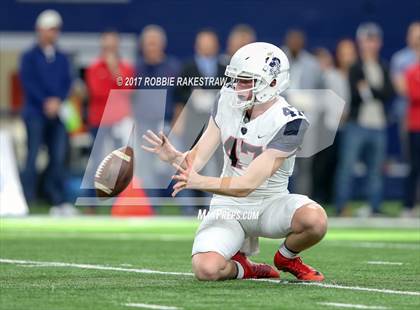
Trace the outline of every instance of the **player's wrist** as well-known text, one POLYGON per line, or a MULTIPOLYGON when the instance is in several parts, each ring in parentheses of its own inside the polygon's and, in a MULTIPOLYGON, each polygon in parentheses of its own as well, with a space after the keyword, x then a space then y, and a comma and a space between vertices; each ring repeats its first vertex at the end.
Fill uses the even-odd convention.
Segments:
POLYGON ((183 153, 176 150, 174 150, 174 152, 170 158, 169 157, 168 163, 173 164, 181 164, 186 156, 186 153, 183 153))
POLYGON ((201 190, 205 190, 211 187, 209 185, 207 181, 207 179, 208 177, 201 175, 197 173, 194 173, 194 175, 192 178, 190 174, 190 179, 189 179, 187 184, 187 188, 192 189, 201 190))

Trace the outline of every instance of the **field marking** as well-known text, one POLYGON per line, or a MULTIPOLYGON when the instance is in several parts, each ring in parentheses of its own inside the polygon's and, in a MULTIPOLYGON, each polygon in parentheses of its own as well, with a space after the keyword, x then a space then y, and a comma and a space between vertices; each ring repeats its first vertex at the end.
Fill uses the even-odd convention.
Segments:
MULTIPOLYGON (((172 272, 144 269, 125 268, 99 265, 56 262, 50 262, 26 260, 20 260, 0 258, 0 263, 24 265, 36 265, 40 267, 67 267, 83 269, 99 270, 116 271, 137 273, 150 274, 174 275, 189 276, 193 276, 193 273, 179 272, 172 272)), ((268 279, 249 279, 255 281, 277 283, 285 285, 299 285, 314 286, 326 288, 340 289, 362 291, 389 294, 420 296, 420 291, 407 291, 387 289, 370 288, 355 286, 348 286, 333 284, 314 282, 294 282, 282 280, 268 279)))
MULTIPOLYGON (((43 232, 29 232, 22 232, 9 234, 9 236, 15 237, 16 235, 21 236, 34 238, 69 238, 69 239, 73 238, 78 239, 78 238, 98 240, 119 240, 123 241, 140 240, 146 240, 155 241, 155 240, 167 242, 178 241, 192 241, 195 237, 192 235, 180 235, 166 234, 144 233, 96 233, 82 232, 78 233, 72 232, 55 233, 43 232)), ((2 238, 7 238, 8 236, 3 235, 2 238)))
MULTIPOLYGON (((7 233, 1 237, 3 238, 8 238, 8 235, 13 237, 17 235, 20 236, 29 236, 32 238, 78 238, 98 240, 120 240, 124 241, 137 240, 144 240, 151 241, 156 240, 165 242, 180 241, 193 241, 193 235, 182 235, 147 233, 104 233, 76 232, 51 233, 49 232, 29 232, 7 233)), ((410 243, 380 242, 370 241, 372 242, 362 242, 329 240, 325 240, 322 244, 327 246, 353 248, 364 248, 387 249, 416 250, 420 250, 420 244, 410 243)), ((280 243, 280 239, 274 239, 260 238, 261 242, 266 243, 280 243)))
POLYGON ((382 306, 371 306, 356 304, 337 303, 331 302, 318 302, 317 304, 335 307, 345 308, 362 309, 389 309, 389 308, 382 306))
POLYGON ((381 248, 390 249, 399 249, 416 250, 420 250, 420 245, 418 244, 411 243, 411 244, 406 243, 380 242, 350 242, 352 241, 346 243, 342 241, 338 242, 335 240, 326 240, 331 245, 344 247, 365 248, 370 248, 383 249, 381 248), (338 244, 333 244, 336 243, 338 244))
POLYGON ((173 275, 192 276, 192 273, 174 272, 169 272, 161 271, 146 269, 141 269, 127 268, 106 266, 102 265, 82 264, 73 263, 53 262, 45 262, 26 260, 20 260, 4 259, 0 258, 0 263, 18 264, 25 265, 32 265, 31 267, 35 267, 33 265, 36 265, 40 267, 67 267, 83 269, 103 270, 128 272, 150 274, 156 274, 173 275))
POLYGON ((362 291, 382 293, 388 294, 407 295, 416 296, 420 296, 420 291, 406 291, 386 289, 370 288, 355 286, 345 286, 341 285, 324 283, 316 282, 292 282, 283 280, 267 279, 249 279, 254 281, 269 282, 283 284, 303 285, 310 286, 316 286, 326 288, 342 289, 351 290, 362 291))
POLYGON ((368 261, 367 264, 378 265, 396 265, 400 266, 404 264, 405 263, 400 262, 396 262, 380 261, 368 261))
POLYGON ((138 303, 127 303, 122 305, 129 307, 145 308, 148 309, 170 310, 179 310, 183 308, 180 308, 172 306, 167 306, 150 304, 138 303))

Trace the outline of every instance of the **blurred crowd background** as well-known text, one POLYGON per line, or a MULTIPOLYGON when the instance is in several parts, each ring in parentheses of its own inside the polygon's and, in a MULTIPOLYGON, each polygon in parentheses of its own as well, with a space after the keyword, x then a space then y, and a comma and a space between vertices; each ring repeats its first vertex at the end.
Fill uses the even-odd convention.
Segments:
MULTIPOLYGON (((3 21, 0 41, 1 81, 1 124, 12 132, 21 181, 26 199, 32 208, 42 203, 50 205, 52 214, 75 214, 81 211, 73 206, 76 197, 82 194, 80 186, 95 138, 112 137, 112 148, 118 147, 125 138, 119 134, 119 128, 130 125, 129 115, 148 128, 169 130, 177 120, 174 135, 191 135, 187 140, 194 141, 199 133, 187 130, 194 123, 206 122, 213 99, 194 101, 186 118, 179 117, 194 87, 168 87, 164 120, 153 119, 153 102, 128 96, 118 97, 118 107, 103 117, 110 90, 128 88, 117 84, 117 77, 221 77, 232 55, 243 45, 256 41, 268 41, 281 47, 289 57, 291 68, 291 89, 331 89, 346 101, 345 110, 333 145, 309 159, 298 159, 290 191, 306 194, 328 207, 331 213, 341 216, 358 215, 363 216, 391 214, 412 217, 418 213, 420 165, 420 22, 407 12, 402 20, 391 14, 389 2, 386 11, 379 1, 355 1, 352 6, 348 3, 339 10, 348 10, 348 17, 358 16, 357 20, 345 22, 346 12, 336 13, 331 8, 323 13, 309 8, 295 18, 290 2, 268 2, 253 6, 252 18, 239 18, 239 23, 218 25, 217 9, 210 10, 204 24, 193 17, 187 35, 173 29, 185 29, 188 19, 176 14, 164 23, 148 23, 126 10, 116 10, 112 18, 129 20, 123 24, 110 21, 91 22, 97 26, 90 30, 90 19, 101 18, 102 5, 97 5, 98 14, 87 16, 81 4, 80 15, 74 14, 74 6, 56 5, 52 8, 32 5, 32 11, 22 11, 26 26, 17 25, 15 20, 3 21), (327 29, 312 15, 323 14, 326 24, 342 23, 337 30, 327 29), (69 19, 74 27, 78 19, 85 27, 85 32, 66 32, 69 19), (391 211, 383 211, 384 201, 391 201, 391 211), (350 201, 359 201, 357 212, 353 212, 350 201), (312 40, 311 35, 318 31, 324 35, 312 40), (108 133, 98 135, 99 126, 108 133), (389 14, 393 20, 384 21, 389 14), (266 10, 273 11, 265 18, 266 10), (278 26, 275 18, 282 19, 278 26)), ((163 8, 151 3, 144 20, 153 20, 153 14, 169 9, 164 1, 157 1, 163 8)), ((157 173, 151 159, 143 159, 144 170, 149 177, 157 173)), ((217 174, 216 163, 207 167, 207 174, 217 174)), ((11 16, 20 10, 14 3, 9 7, 11 16)), ((150 195, 168 195, 170 190, 157 193, 146 192, 150 195)), ((178 146, 188 148, 184 141, 174 141, 178 146)), ((420 8, 413 2, 407 2, 407 7, 420 8)), ((193 212, 190 208, 180 208, 186 214, 193 212)), ((243 8, 230 14, 245 13, 243 8)), ((227 10, 220 1, 219 10, 227 10)), ((96 141, 99 146, 110 142, 96 141)), ((237 2, 237 7, 248 5, 237 2)))

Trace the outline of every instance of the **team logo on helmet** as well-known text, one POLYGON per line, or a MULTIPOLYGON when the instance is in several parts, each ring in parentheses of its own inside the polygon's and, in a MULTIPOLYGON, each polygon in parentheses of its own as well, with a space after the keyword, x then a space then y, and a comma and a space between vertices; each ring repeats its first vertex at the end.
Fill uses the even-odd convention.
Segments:
POLYGON ((269 68, 269 73, 274 77, 276 77, 281 71, 280 66, 281 68, 281 63, 279 58, 275 57, 273 57, 270 62, 269 64, 270 70, 269 68))

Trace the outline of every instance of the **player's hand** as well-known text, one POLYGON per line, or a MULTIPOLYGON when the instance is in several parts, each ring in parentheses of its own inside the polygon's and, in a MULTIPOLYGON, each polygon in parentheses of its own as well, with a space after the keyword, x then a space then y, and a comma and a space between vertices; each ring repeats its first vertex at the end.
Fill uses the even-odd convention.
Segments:
POLYGON ((181 191, 188 188, 195 189, 199 188, 200 180, 200 175, 194 170, 191 161, 187 156, 182 164, 182 166, 175 163, 172 164, 177 170, 178 174, 172 176, 172 179, 178 181, 173 187, 172 197, 174 197, 181 191))
POLYGON ((178 157, 183 155, 178 151, 175 148, 170 142, 168 138, 161 131, 157 136, 153 131, 149 130, 142 137, 151 145, 149 146, 141 145, 142 148, 147 151, 156 154, 162 161, 171 163, 175 161, 178 157))

